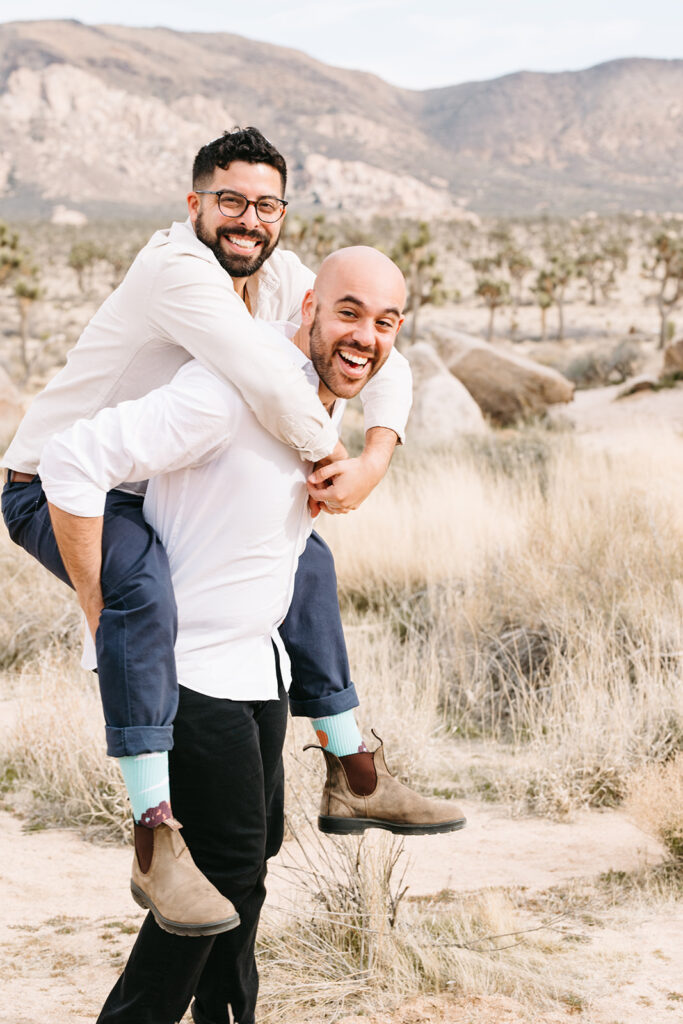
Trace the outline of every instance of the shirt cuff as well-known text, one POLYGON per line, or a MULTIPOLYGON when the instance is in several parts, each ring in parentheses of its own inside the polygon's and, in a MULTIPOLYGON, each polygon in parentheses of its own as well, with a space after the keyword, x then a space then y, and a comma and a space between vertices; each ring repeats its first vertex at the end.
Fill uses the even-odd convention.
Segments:
POLYGON ((295 416, 282 416, 279 425, 281 434, 288 437, 291 445, 299 451, 302 459, 315 462, 330 455, 337 444, 339 439, 337 431, 331 421, 320 428, 319 424, 315 423, 315 430, 313 434, 295 416))
POLYGON ((407 421, 405 417, 396 417, 395 406, 392 413, 388 406, 385 410, 373 403, 372 409, 364 408, 364 428, 365 434, 369 430, 375 427, 381 427, 393 430, 397 435, 399 444, 403 445, 405 442, 407 421))
POLYGON ((50 503, 63 511, 72 515, 84 518, 98 518, 103 516, 107 492, 91 483, 63 482, 50 481, 45 479, 39 466, 39 473, 44 491, 50 503))

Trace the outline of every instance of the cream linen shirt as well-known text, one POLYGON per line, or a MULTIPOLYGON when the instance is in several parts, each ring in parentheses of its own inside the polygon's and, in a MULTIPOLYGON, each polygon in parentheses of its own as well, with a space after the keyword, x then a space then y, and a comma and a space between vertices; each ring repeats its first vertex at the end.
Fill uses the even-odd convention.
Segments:
MULTIPOLYGON (((233 383, 263 426, 278 439, 294 448, 303 458, 315 461, 330 453, 338 438, 317 397, 307 384, 303 373, 266 336, 256 330, 253 320, 225 272, 209 248, 199 241, 189 220, 156 233, 138 255, 122 283, 100 307, 69 354, 66 365, 33 402, 3 460, 5 467, 35 474, 45 441, 81 418, 92 418, 98 411, 141 396, 170 381, 183 363, 194 357, 225 381, 233 383)), ((252 311, 260 319, 297 321, 303 296, 315 277, 291 252, 276 250, 248 285, 252 311)), ((384 426, 394 429, 402 441, 412 398, 410 370, 406 359, 395 352, 365 389, 365 427, 384 426)))
MULTIPOLYGON (((311 465, 261 427, 237 391, 193 360, 179 369, 172 382, 135 401, 100 411, 93 419, 80 421, 47 443, 38 469, 49 501, 81 517, 102 514, 107 492, 125 480, 149 480, 143 512, 158 534, 168 554, 178 611, 176 654, 179 682, 209 696, 241 700, 274 699, 278 693, 272 643, 277 644, 284 683, 289 684, 289 662, 276 630, 289 608, 297 562, 312 526, 307 504, 306 477, 311 465)), ((307 375, 309 390, 317 391, 318 380, 310 363, 279 329, 260 323, 255 328, 264 343, 307 375)), ((345 402, 335 403, 334 420, 338 426, 345 402)), ((85 667, 95 665, 86 654, 85 667)))

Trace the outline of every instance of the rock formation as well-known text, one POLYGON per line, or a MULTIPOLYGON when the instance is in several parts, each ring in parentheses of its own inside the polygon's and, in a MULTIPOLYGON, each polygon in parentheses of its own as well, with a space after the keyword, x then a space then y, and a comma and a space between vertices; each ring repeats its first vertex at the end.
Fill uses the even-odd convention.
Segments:
POLYGON ((481 410, 468 391, 448 370, 432 346, 424 342, 419 342, 403 352, 410 362, 413 374, 414 398, 409 427, 410 442, 425 447, 449 444, 459 435, 485 433, 488 429, 481 410))

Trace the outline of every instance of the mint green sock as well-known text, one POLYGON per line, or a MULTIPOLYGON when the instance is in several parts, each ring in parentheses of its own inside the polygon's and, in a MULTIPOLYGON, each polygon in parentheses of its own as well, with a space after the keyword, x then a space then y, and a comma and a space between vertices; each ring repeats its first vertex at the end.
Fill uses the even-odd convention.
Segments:
POLYGON ((317 734, 319 742, 323 748, 340 757, 368 750, 364 743, 356 722, 353 710, 349 710, 338 714, 312 720, 312 724, 317 734))
POLYGON ((135 822, 151 827, 170 817, 170 789, 168 765, 168 755, 166 751, 119 757, 119 762, 131 804, 135 822))

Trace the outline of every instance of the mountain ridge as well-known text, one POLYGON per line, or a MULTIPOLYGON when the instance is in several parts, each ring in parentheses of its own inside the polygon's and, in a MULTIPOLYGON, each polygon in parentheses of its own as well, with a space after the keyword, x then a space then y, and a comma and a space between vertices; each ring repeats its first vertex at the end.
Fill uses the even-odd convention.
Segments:
POLYGON ((296 206, 336 205, 340 209, 434 215, 464 207, 482 213, 572 213, 593 207, 604 213, 637 208, 681 209, 683 157, 683 60, 624 57, 575 72, 524 72, 421 91, 398 88, 371 74, 329 66, 299 51, 224 33, 187 33, 165 28, 134 28, 59 20, 0 24, 0 215, 30 204, 44 211, 57 202, 82 208, 164 206, 171 190, 187 190, 190 161, 199 145, 235 124, 256 124, 284 151, 292 170, 292 198, 296 206), (99 194, 91 179, 95 168, 100 179, 99 194))

